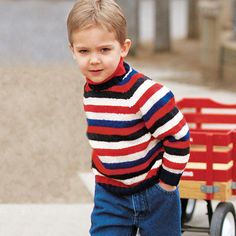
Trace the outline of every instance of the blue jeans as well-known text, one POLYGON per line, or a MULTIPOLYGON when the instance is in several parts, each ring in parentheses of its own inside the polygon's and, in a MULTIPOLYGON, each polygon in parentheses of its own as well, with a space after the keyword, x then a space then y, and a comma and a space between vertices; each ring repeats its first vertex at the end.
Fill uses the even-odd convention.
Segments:
POLYGON ((163 189, 157 184, 141 192, 131 195, 120 196, 110 192, 100 185, 96 183, 94 202, 94 208, 91 217, 91 223, 92 223, 90 231, 91 236, 135 236, 139 227, 140 236, 181 236, 181 213, 180 200, 178 188, 175 190, 170 192, 163 189))

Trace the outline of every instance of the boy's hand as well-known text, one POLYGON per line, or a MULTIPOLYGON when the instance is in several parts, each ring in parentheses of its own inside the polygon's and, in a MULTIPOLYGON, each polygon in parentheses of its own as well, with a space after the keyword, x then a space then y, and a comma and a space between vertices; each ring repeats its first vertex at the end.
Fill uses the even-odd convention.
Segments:
POLYGON ((176 188, 176 186, 173 186, 165 183, 161 181, 159 183, 160 187, 167 191, 174 191, 176 188))

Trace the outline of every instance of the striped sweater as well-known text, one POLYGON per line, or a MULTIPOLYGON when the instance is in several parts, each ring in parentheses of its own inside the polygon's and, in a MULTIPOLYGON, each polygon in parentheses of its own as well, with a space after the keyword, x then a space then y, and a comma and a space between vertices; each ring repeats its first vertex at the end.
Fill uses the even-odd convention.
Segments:
POLYGON ((86 115, 88 125, 87 134, 88 139, 93 151, 92 156, 92 168, 96 178, 96 182, 118 194, 131 194, 151 186, 161 180, 166 183, 172 185, 178 185, 179 181, 189 157, 189 129, 183 116, 176 106, 173 93, 166 87, 153 81, 124 63, 124 74, 114 77, 103 83, 95 85, 87 82, 84 89, 84 108, 86 115))

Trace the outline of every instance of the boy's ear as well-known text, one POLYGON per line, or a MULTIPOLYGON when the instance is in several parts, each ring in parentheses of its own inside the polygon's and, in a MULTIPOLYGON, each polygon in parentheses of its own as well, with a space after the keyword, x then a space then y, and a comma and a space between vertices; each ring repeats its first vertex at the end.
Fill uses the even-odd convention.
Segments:
POLYGON ((123 58, 127 56, 128 53, 132 43, 130 39, 126 39, 124 43, 121 48, 121 55, 123 58))

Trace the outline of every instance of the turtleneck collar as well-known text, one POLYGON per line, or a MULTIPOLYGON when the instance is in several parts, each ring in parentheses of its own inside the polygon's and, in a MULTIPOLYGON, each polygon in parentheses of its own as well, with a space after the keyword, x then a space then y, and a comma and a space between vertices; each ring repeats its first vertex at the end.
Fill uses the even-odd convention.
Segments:
MULTIPOLYGON (((88 78, 86 78, 87 84, 88 82, 89 87, 93 89, 97 87, 97 88, 102 87, 108 83, 112 82, 114 80, 115 83, 117 82, 115 82, 117 79, 115 78, 120 78, 122 76, 126 73, 126 70, 124 65, 124 61, 122 57, 121 58, 117 67, 113 74, 111 75, 107 78, 101 82, 96 83, 96 82, 93 81, 88 78)), ((112 84, 114 84, 113 82, 112 84)))

